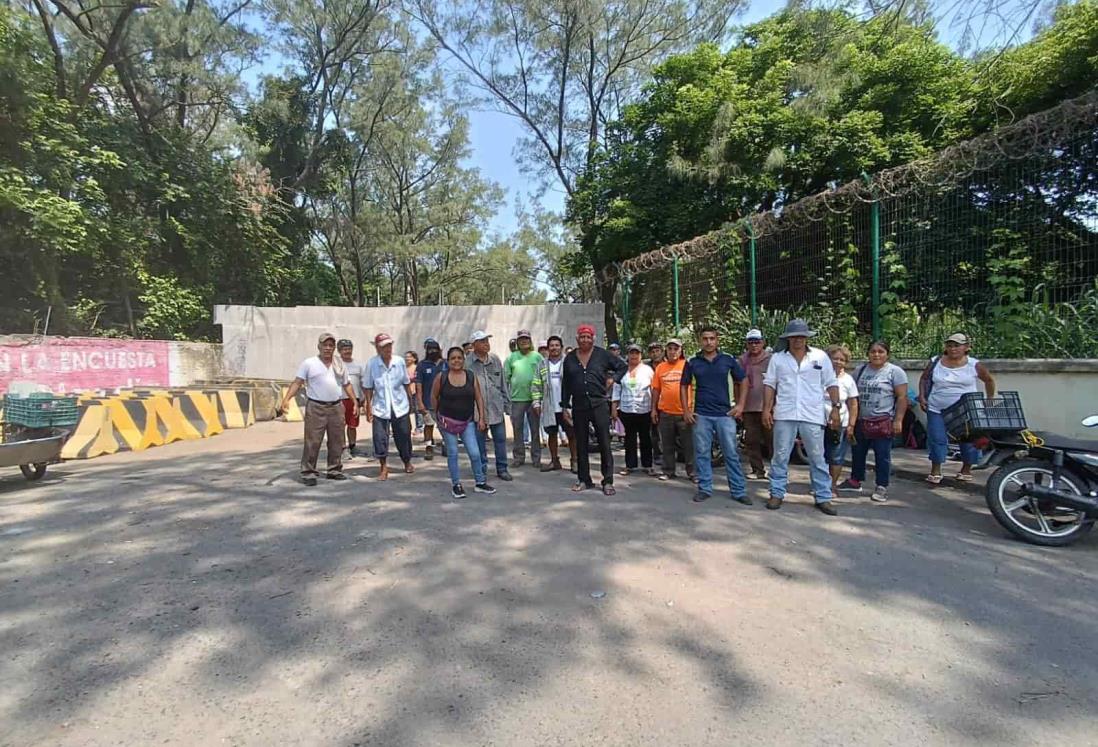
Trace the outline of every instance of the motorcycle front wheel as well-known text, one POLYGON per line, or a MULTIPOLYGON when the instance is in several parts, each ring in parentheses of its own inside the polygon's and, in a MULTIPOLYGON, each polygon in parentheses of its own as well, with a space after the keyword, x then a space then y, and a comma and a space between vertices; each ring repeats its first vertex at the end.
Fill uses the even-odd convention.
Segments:
MULTIPOLYGON (((1037 498, 1021 494, 1021 488, 1028 483, 1048 487, 1052 482, 1053 468, 1048 462, 1032 459, 1007 463, 993 473, 987 484, 985 497, 989 508, 997 521, 1014 536, 1032 544, 1044 546, 1063 546, 1076 542, 1092 529, 1094 522, 1076 509, 1057 505, 1054 500, 1037 498)), ((1062 470, 1056 489, 1084 496, 1083 481, 1066 470, 1062 470)))

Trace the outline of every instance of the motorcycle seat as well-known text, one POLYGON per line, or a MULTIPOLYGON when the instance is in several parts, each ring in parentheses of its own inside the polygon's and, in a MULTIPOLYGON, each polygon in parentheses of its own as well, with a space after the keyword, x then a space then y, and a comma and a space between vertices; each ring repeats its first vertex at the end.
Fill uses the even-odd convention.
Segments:
POLYGON ((1077 451, 1098 453, 1098 440, 1088 439, 1080 439, 1065 437, 1055 433, 1040 431, 1034 431, 1035 435, 1042 439, 1045 447, 1067 451, 1077 451))

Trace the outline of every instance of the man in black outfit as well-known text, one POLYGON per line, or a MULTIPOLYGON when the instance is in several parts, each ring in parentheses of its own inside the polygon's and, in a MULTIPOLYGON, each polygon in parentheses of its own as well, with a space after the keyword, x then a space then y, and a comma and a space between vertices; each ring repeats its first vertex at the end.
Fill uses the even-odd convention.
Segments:
POLYGON ((620 381, 628 369, 625 361, 594 345, 595 330, 592 325, 582 324, 577 329, 577 347, 564 358, 562 378, 562 415, 565 422, 573 425, 577 446, 577 481, 571 491, 578 492, 595 487, 591 477, 588 451, 589 423, 594 425, 601 459, 602 491, 607 496, 614 495, 610 429, 610 400, 613 384, 620 381))

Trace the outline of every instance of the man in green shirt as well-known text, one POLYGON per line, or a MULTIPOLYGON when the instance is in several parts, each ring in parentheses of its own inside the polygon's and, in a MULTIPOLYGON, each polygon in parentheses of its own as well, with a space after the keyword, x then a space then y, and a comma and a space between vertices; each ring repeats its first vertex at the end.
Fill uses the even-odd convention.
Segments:
POLYGON ((534 400, 533 391, 535 386, 540 390, 542 384, 539 372, 543 357, 533 349, 531 333, 527 330, 520 330, 516 336, 517 349, 506 360, 504 366, 504 374, 508 381, 511 394, 511 419, 513 434, 513 457, 512 468, 521 467, 525 461, 524 427, 529 425, 531 460, 532 464, 536 469, 541 467, 540 418, 532 406, 534 400))

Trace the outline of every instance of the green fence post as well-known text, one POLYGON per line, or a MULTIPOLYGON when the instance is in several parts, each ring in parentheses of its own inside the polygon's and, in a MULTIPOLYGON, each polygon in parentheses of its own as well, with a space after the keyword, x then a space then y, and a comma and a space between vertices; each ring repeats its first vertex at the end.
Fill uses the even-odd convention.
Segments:
POLYGON ((871 297, 872 336, 874 340, 881 339, 880 295, 880 204, 873 189, 871 177, 863 171, 862 175, 873 196, 873 200, 870 205, 871 215, 871 251, 872 273, 871 297))
POLYGON ((678 334, 680 329, 680 300, 679 277, 679 259, 676 254, 673 261, 673 298, 674 320, 675 334, 678 334))
POLYGON ((757 292, 756 237, 750 219, 746 219, 744 223, 749 241, 749 282, 751 314, 751 323, 752 327, 757 327, 757 292))

